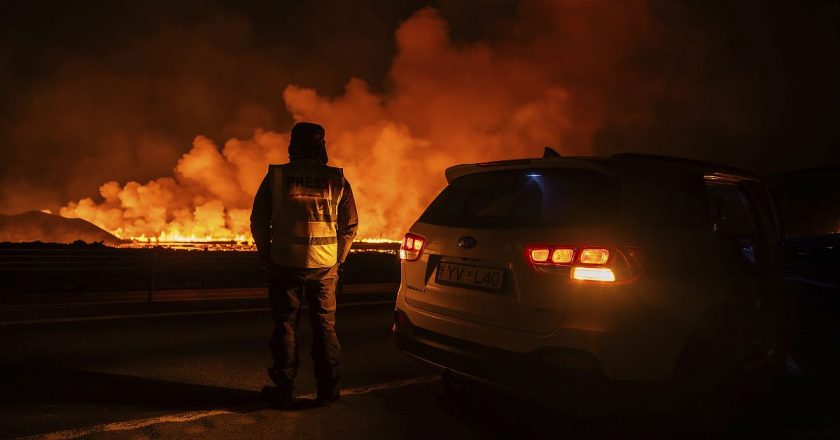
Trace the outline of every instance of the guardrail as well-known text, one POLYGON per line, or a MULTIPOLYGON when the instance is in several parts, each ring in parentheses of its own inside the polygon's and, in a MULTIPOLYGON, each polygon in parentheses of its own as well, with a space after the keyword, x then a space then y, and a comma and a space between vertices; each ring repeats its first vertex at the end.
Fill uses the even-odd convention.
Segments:
MULTIPOLYGON (((0 248, 0 296, 125 291, 145 291, 149 302, 153 300, 157 290, 242 288, 266 287, 268 280, 254 251, 226 251, 180 250, 161 248, 146 248, 134 249, 102 247, 44 247, 16 247, 0 248)), ((395 255, 377 251, 351 254, 343 268, 341 280, 353 283, 378 283, 399 281, 398 260, 395 255)))
POLYGON ((203 289, 211 287, 257 287, 267 285, 255 252, 223 252, 179 251, 163 249, 124 249, 103 248, 99 249, 0 249, 0 292, 4 294, 27 293, 46 293, 136 290, 147 290, 148 301, 152 301, 156 290, 160 288, 182 288, 203 289))

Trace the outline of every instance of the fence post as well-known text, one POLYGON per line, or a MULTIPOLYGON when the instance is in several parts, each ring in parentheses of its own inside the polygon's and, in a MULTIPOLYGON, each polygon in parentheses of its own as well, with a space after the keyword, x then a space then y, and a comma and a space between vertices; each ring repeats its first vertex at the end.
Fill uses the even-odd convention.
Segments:
POLYGON ((157 247, 152 248, 152 255, 151 266, 149 288, 148 286, 147 303, 152 305, 155 289, 156 280, 157 260, 157 247))

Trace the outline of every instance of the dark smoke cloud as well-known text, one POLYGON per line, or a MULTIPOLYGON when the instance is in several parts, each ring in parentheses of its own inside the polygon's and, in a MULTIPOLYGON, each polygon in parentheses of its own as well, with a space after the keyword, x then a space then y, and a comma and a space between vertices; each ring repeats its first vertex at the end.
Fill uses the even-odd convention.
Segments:
POLYGON ((840 137, 837 123, 840 119, 840 83, 832 78, 840 76, 840 3, 812 1, 800 2, 778 2, 752 1, 715 4, 664 1, 651 3, 651 41, 639 48, 619 78, 604 89, 609 110, 602 119, 598 134, 593 142, 594 152, 605 153, 626 150, 643 150, 663 154, 676 154, 729 163, 762 173, 768 173, 840 163, 840 137))

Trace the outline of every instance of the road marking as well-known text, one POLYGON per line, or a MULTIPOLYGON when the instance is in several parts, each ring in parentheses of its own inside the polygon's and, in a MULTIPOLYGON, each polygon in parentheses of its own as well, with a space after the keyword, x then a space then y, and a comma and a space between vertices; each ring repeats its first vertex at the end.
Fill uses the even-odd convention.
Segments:
MULTIPOLYGON (((41 319, 10 321, 6 321, 0 322, 0 326, 7 326, 37 324, 70 323, 81 322, 132 319, 163 317, 192 316, 226 314, 257 312, 269 312, 270 308, 244 308, 242 309, 195 311, 152 313, 135 314, 127 315, 113 315, 63 318, 41 319)), ((338 308, 355 307, 360 306, 377 305, 394 304, 394 300, 382 300, 380 301, 372 301, 338 304, 338 308)), ((308 309, 304 305, 301 309, 308 309)))
POLYGON ((73 439, 100 433, 134 430, 161 423, 184 423, 218 415, 227 414, 231 412, 227 410, 213 410, 211 411, 202 411, 168 415, 155 418, 113 423, 86 428, 61 431, 22 438, 23 439, 62 440, 73 439))
MULTIPOLYGON (((363 394, 379 391, 395 389, 410 385, 430 383, 437 381, 441 377, 437 374, 432 375, 423 376, 387 382, 365 386, 352 387, 341 390, 341 396, 347 396, 363 394)), ((310 399, 316 399, 316 394, 306 394, 308 395, 298 396, 299 398, 310 399)))
MULTIPOLYGON (((236 408, 188 412, 176 414, 171 414, 158 417, 110 423, 84 428, 66 430, 20 438, 19 440, 39 439, 44 440, 69 440, 96 434, 135 430, 163 423, 185 423, 220 415, 251 412, 269 408, 268 405, 260 403, 236 408)), ((341 390, 342 397, 365 394, 373 392, 396 389, 411 385, 432 383, 439 380, 440 375, 434 375, 422 376, 370 385, 346 388, 341 390)), ((315 394, 307 394, 297 398, 315 399, 315 394)))

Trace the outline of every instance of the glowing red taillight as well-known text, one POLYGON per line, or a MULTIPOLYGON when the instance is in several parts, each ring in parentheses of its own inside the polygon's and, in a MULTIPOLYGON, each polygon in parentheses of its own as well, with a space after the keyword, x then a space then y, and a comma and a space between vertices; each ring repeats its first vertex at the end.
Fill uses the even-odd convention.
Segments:
POLYGON ((549 259, 550 249, 544 248, 539 248, 535 249, 530 249, 528 253, 531 262, 536 264, 543 263, 547 263, 549 259))
POLYGON ((574 280, 610 283, 618 281, 625 282, 632 280, 640 273, 643 265, 640 250, 636 247, 615 247, 548 245, 534 245, 526 247, 526 260, 541 272, 555 272, 567 268, 570 278, 574 280))
POLYGON ((574 249, 561 248, 555 249, 552 252, 551 262, 554 264, 565 264, 570 263, 574 260, 575 251, 574 249))
POLYGON ((417 234, 407 233, 402 242, 399 252, 400 259, 407 261, 416 261, 420 256, 425 243, 425 239, 417 234))
POLYGON ((529 260, 532 264, 543 265, 559 265, 571 263, 573 261, 575 253, 575 249, 566 247, 533 246, 528 248, 527 255, 529 260))
POLYGON ((610 253, 608 249, 598 248, 583 248, 580 253, 579 262, 583 264, 605 264, 609 259, 610 253))

